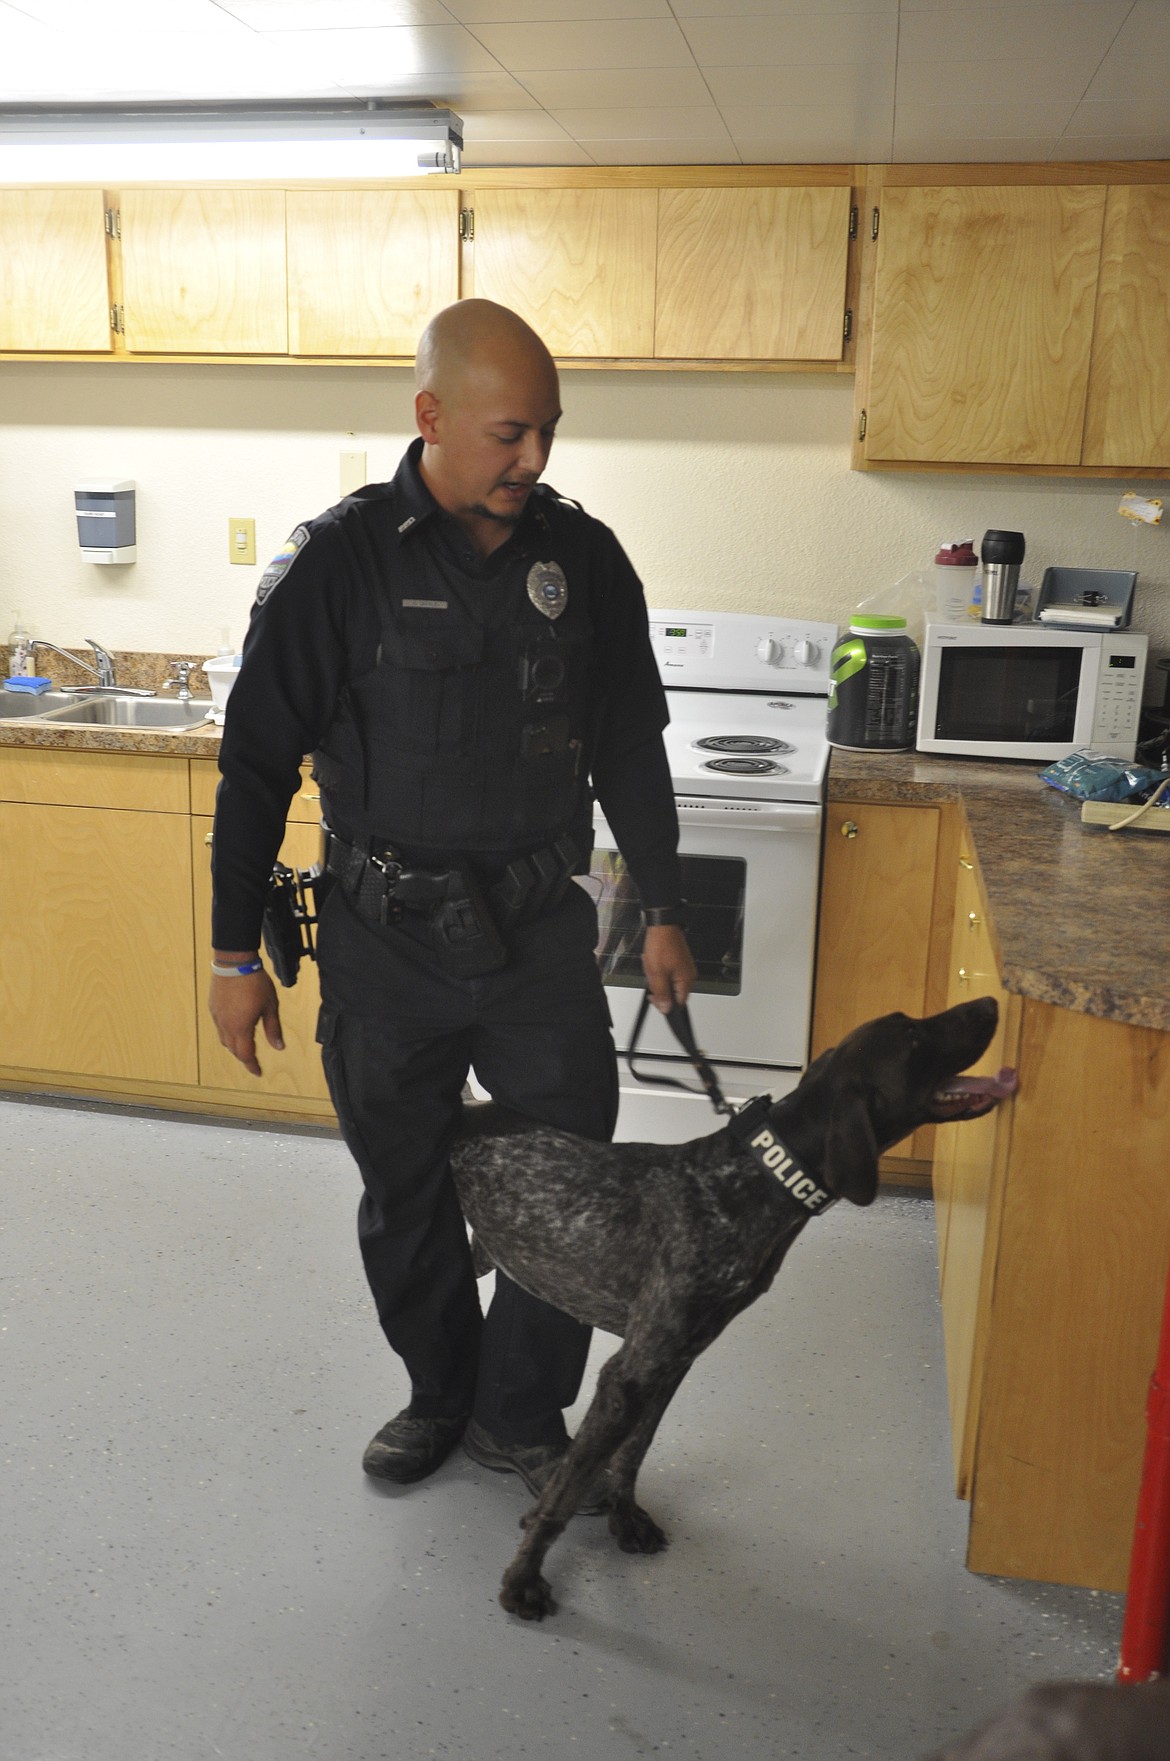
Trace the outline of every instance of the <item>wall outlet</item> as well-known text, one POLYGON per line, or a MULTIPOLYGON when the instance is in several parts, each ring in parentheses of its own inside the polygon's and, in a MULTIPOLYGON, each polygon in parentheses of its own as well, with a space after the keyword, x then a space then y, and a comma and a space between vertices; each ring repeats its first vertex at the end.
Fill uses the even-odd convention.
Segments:
POLYGON ((229 561, 234 564, 256 564, 255 534, 255 520, 250 518, 230 517, 229 522, 229 561))
POLYGON ((354 493, 367 483, 367 456, 365 451, 342 451, 340 455, 340 475, 339 480, 340 494, 344 497, 354 493))

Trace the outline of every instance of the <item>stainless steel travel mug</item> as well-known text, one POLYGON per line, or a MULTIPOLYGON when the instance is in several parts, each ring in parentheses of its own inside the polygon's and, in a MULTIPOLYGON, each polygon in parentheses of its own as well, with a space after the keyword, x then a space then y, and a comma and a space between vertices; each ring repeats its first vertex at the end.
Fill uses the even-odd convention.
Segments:
POLYGON ((1014 619, 1016 592, 1021 567, 1025 553, 1025 539, 1022 533, 990 528, 984 535, 981 546, 981 623, 1010 624, 1014 619))

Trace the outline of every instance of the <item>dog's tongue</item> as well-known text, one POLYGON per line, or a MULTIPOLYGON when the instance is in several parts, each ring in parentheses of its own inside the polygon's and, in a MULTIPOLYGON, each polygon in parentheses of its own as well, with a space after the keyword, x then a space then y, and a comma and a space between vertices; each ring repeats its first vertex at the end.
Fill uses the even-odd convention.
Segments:
POLYGON ((936 1092, 934 1099, 936 1109, 943 1117, 956 1118, 976 1116, 987 1111, 1016 1092, 1019 1078, 1014 1068, 1004 1066, 994 1075, 960 1076, 952 1079, 936 1092))

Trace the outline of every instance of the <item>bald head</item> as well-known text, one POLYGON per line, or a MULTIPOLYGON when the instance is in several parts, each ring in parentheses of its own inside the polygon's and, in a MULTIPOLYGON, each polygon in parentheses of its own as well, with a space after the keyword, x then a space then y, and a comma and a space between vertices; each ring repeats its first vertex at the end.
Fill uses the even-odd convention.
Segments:
POLYGON ((534 330, 512 310, 486 299, 466 299, 444 309, 429 323, 419 341, 415 368, 416 388, 443 399, 456 395, 465 379, 490 373, 527 378, 535 376, 556 379, 556 369, 548 350, 534 330))
POLYGON ((541 339, 516 313, 491 301, 472 299, 446 308, 431 321, 421 338, 416 358, 416 418, 424 444, 420 470, 436 501, 462 524, 476 546, 485 555, 506 541, 544 469, 560 415, 559 386, 555 364, 541 339))

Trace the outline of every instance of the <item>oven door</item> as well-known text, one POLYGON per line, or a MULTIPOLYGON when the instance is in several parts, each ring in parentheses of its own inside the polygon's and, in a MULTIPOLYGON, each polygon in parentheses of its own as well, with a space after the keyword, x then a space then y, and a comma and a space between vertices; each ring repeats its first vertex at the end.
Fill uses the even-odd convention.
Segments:
MULTIPOLYGON (((684 798, 678 800, 685 933, 700 972, 689 1006, 697 1041, 710 1060, 799 1070, 807 1063, 821 842, 821 806, 684 798)), ((590 874, 578 878, 598 904, 599 956, 620 1054, 628 1047, 635 1015, 645 987, 640 958, 643 938, 639 896, 605 820, 595 817, 596 844, 590 874)), ((680 1047, 657 1010, 650 1010, 639 1043, 639 1051, 682 1058, 680 1047)))

